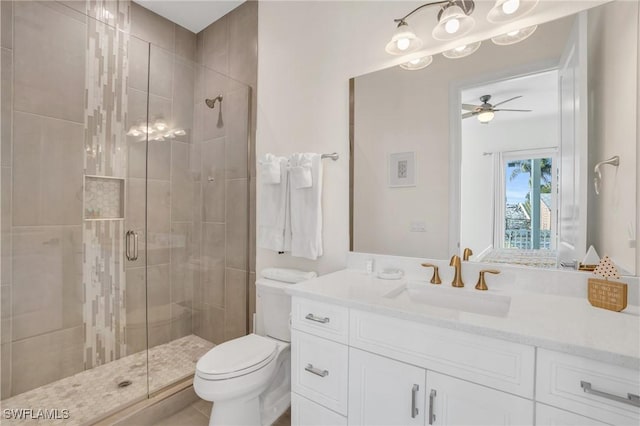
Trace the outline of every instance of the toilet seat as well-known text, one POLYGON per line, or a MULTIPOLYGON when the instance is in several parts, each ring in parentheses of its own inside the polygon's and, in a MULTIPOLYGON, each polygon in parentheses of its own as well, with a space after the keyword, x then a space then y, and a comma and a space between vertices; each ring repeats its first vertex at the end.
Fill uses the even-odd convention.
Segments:
POLYGON ((277 356, 277 345, 275 341, 255 334, 250 334, 245 336, 223 343, 213 348, 198 361, 196 367, 196 374, 200 377, 206 380, 223 380, 241 376, 251 373, 260 369, 269 364, 277 356))

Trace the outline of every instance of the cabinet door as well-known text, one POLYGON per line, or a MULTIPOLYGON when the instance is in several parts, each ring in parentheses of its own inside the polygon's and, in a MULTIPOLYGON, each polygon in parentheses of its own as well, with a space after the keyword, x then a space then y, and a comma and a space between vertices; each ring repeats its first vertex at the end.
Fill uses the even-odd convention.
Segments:
POLYGON ((482 426, 533 425, 533 402, 529 400, 489 388, 429 371, 427 375, 427 425, 467 425, 482 426))
POLYGON ((543 426, 606 426, 607 424, 576 414, 553 407, 537 403, 536 406, 536 425, 543 426))
POLYGON ((349 425, 383 426, 400 425, 424 425, 425 419, 425 382, 426 370, 355 349, 349 348, 349 400, 348 421, 349 425))
POLYGON ((347 426, 347 419, 340 415, 301 396, 292 392, 291 399, 291 426, 347 426))

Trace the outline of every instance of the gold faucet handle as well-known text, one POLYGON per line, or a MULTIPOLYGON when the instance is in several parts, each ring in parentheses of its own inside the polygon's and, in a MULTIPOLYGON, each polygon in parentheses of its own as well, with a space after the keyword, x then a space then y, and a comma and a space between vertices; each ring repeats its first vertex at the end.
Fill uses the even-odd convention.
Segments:
POLYGON ((484 291, 489 289, 488 288, 485 279, 485 273, 497 274, 501 274, 499 270, 481 270, 479 274, 479 276, 475 289, 484 291))
POLYGON ((433 284, 441 284, 441 280, 439 274, 439 269, 437 265, 426 263, 422 263, 421 266, 424 267, 432 267, 434 271, 432 277, 430 281, 433 284))
POLYGON ((468 261, 471 255, 473 255, 473 251, 469 248, 465 248, 463 252, 463 259, 464 261, 468 261))

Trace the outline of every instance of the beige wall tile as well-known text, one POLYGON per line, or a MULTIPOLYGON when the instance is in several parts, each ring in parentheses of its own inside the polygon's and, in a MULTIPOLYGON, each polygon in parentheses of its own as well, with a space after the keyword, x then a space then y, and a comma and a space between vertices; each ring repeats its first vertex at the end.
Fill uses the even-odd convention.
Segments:
POLYGON ((16 342, 12 344, 12 394, 18 394, 79 372, 83 370, 83 348, 84 344, 83 327, 81 326, 45 334, 16 342))
POLYGON ((11 285, 1 285, 0 288, 0 344, 10 343, 12 341, 11 336, 12 326, 11 303, 11 285))
POLYGON ((48 332, 74 327, 82 324, 83 291, 82 286, 82 226, 72 227, 23 227, 14 229, 13 237, 12 328, 12 339, 15 341, 48 332))
POLYGON ((84 130, 83 125, 35 115, 16 112, 14 116, 13 219, 13 226, 32 225, 65 225, 80 224, 82 219, 82 189, 84 130))
POLYGON ((224 288, 225 258, 225 224, 203 223, 202 228, 203 228, 202 251, 201 264, 203 265, 202 272, 203 298, 205 303, 215 306, 223 306, 224 300, 221 296, 221 288, 224 288))
POLYGON ((0 156, 2 165, 7 166, 11 165, 12 155, 12 128, 11 124, 12 120, 13 94, 13 87, 12 83, 13 79, 13 57, 11 51, 3 48, 1 51, 1 81, 0 120, 2 121, 1 132, 1 149, 0 156))
POLYGON ((179 56, 185 59, 192 61, 196 61, 196 35, 190 31, 176 24, 175 27, 175 53, 179 56))
POLYGON ((145 92, 148 90, 149 58, 149 43, 136 37, 130 37, 128 60, 129 60, 129 70, 128 81, 129 87, 145 92))
POLYGON ((5 48, 12 49, 13 47, 13 1, 7 0, 3 0, 0 4, 0 13, 1 17, 0 28, 0 46, 5 48))
POLYGON ((194 251, 196 248, 193 240, 194 226, 191 222, 185 223, 172 223, 171 266, 171 302, 176 303, 181 303, 192 308, 194 295, 194 287, 195 281, 200 275, 198 269, 199 265, 195 261, 194 251))
POLYGON ((176 59, 174 63, 173 109, 173 125, 177 128, 185 129, 186 136, 177 136, 177 141, 189 142, 193 142, 194 114, 194 99, 196 75, 196 70, 195 65, 191 62, 180 59, 176 59))
POLYGON ((11 344, 2 344, 0 347, 0 398, 4 400, 5 399, 12 395, 11 390, 11 378, 12 374, 11 369, 11 344))
POLYGON ((194 333, 204 339, 217 344, 221 343, 225 341, 224 332, 224 325, 225 313, 224 309, 205 304, 202 309, 196 309, 194 312, 194 333))
POLYGON ((214 140, 202 143, 201 146, 202 169, 201 173, 202 179, 202 209, 203 221, 208 222, 225 222, 225 174, 224 170, 225 146, 224 138, 214 140), (213 177, 213 181, 208 180, 213 177))
POLYGON ((166 143, 171 145, 172 152, 171 155, 171 218, 172 222, 189 222, 193 221, 194 195, 192 188, 194 177, 190 165, 190 148, 189 144, 174 141, 166 143))
POLYGON ((239 89, 228 92, 226 96, 225 124, 227 128, 226 134, 225 166, 227 179, 244 178, 248 177, 248 128, 249 110, 248 108, 249 100, 247 88, 244 87, 239 89))
POLYGON ((226 273, 225 310, 224 335, 226 341, 247 334, 246 320, 247 318, 247 301, 246 303, 248 272, 227 268, 226 273))
POLYGON ((230 12, 228 16, 229 22, 229 75, 233 78, 255 87, 257 80, 257 58, 258 36, 258 2, 254 1, 247 1, 239 7, 230 12))
POLYGON ((247 199, 248 183, 247 179, 227 180, 227 188, 226 192, 227 196, 226 247, 226 266, 229 267, 243 270, 247 270, 248 248, 248 206, 247 199))
POLYGON ((84 98, 85 78, 86 24, 68 15, 73 14, 83 16, 63 6, 58 6, 69 11, 66 15, 44 3, 21 1, 14 4, 14 68, 15 72, 14 85, 15 100, 14 105, 15 110, 30 112, 80 123, 84 123, 84 98))
POLYGON ((174 48, 174 28, 175 24, 131 1, 131 34, 141 39, 149 42, 172 52, 174 48))
MULTIPOLYGON (((146 91, 137 90, 130 87, 128 95, 128 107, 126 125, 127 130, 132 127, 146 124, 147 120, 147 95, 146 91)), ((141 137, 128 137, 127 141, 139 141, 141 137)))
POLYGON ((228 75, 229 71, 229 39, 228 17, 224 16, 203 30, 202 62, 206 67, 223 74, 228 75))
POLYGON ((170 100, 172 96, 173 74, 173 68, 174 56, 172 51, 166 50, 151 44, 150 55, 149 84, 151 94, 166 98, 170 100))
POLYGON ((253 328, 253 316, 256 312, 256 299, 257 295, 256 290, 256 272, 250 272, 249 275, 249 319, 251 328, 250 332, 256 332, 253 328))

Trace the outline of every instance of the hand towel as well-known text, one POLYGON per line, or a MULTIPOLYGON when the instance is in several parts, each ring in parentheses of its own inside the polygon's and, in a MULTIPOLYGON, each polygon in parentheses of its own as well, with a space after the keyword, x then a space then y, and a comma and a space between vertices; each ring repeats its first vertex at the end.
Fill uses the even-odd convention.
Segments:
POLYGON ((279 184, 281 181, 281 163, 279 158, 271 154, 266 154, 259 162, 259 168, 261 179, 264 184, 279 184))
POLYGON ((321 204, 322 192, 322 165, 321 154, 309 153, 298 153, 292 155, 289 159, 290 168, 303 167, 310 164, 312 187, 290 188, 291 234, 291 255, 315 260, 323 254, 322 235, 322 208, 321 204))
POLYGON ((293 189, 307 188, 311 187, 313 183, 312 174, 312 158, 309 156, 303 156, 299 158, 299 162, 294 167, 293 164, 290 168, 290 176, 291 184, 293 189))
POLYGON ((268 154, 260 160, 266 163, 268 161, 276 162, 279 164, 280 176, 279 183, 275 183, 271 180, 262 181, 262 173, 259 192, 260 207, 257 214, 258 229, 257 234, 257 247, 273 250, 279 252, 289 251, 291 240, 289 210, 289 197, 288 160, 284 157, 276 157, 268 154))
POLYGON ((317 276, 316 272, 310 271, 310 272, 293 269, 281 268, 264 268, 261 273, 262 277, 283 282, 293 283, 297 283, 315 278, 317 276))

